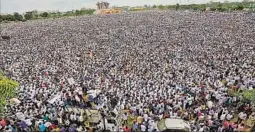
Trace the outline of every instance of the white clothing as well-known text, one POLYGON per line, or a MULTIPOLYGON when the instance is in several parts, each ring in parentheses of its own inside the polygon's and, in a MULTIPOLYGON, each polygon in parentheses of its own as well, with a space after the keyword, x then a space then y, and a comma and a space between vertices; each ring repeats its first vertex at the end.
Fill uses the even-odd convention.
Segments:
POLYGON ((141 125, 141 131, 144 132, 146 131, 146 126, 145 125, 141 125))

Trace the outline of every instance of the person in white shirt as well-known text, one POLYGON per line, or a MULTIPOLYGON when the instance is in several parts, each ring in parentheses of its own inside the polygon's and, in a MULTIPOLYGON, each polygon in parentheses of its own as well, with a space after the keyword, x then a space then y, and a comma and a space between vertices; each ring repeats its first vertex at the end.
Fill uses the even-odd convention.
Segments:
POLYGON ((227 114, 226 118, 229 122, 233 117, 233 116, 230 112, 229 114, 227 114))
POLYGON ((77 118, 75 113, 73 113, 75 112, 71 113, 70 117, 71 123, 74 123, 75 122, 77 118))
POLYGON ((150 120, 149 123, 149 130, 147 131, 152 132, 154 132, 156 129, 156 122, 155 124, 154 120, 150 120))
POLYGON ((220 117, 220 120, 223 121, 224 121, 226 117, 226 113, 224 111, 220 117))
POLYGON ((123 115, 124 124, 127 124, 128 122, 128 115, 129 114, 125 113, 123 115))
POLYGON ((215 112, 213 118, 217 120, 219 115, 218 116, 218 112, 215 112))
POLYGON ((119 132, 124 132, 123 128, 121 128, 120 127, 119 132))
POLYGON ((204 127, 201 127, 199 130, 199 132, 203 132, 204 131, 204 127))
POLYGON ((243 112, 240 112, 238 115, 238 123, 242 122, 243 121, 247 118, 247 114, 243 112))
POLYGON ((149 121, 148 120, 148 114, 146 112, 143 116, 145 122, 149 121))
POLYGON ((141 124, 141 130, 142 132, 146 132, 146 126, 143 124, 141 124))

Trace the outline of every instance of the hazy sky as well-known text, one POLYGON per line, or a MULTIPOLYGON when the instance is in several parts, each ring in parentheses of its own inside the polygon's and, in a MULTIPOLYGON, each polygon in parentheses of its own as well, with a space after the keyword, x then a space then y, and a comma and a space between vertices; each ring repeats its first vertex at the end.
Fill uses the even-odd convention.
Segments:
MULTIPOLYGON (((91 8, 96 8, 95 5, 99 0, 0 0, 1 1, 1 5, 0 12, 3 13, 11 13, 16 12, 23 13, 27 11, 35 10, 41 11, 54 10, 65 11, 75 9, 79 9, 84 7, 91 8)), ((125 5, 132 6, 142 6, 146 4, 150 5, 157 4, 155 5, 162 4, 171 4, 182 3, 186 3, 189 1, 189 3, 206 3, 210 1, 210 0, 103 0, 110 3, 110 6, 127 6, 125 5)), ((215 1, 225 1, 223 0, 212 0, 215 1)), ((228 0, 231 1, 239 1, 237 0, 228 0)))

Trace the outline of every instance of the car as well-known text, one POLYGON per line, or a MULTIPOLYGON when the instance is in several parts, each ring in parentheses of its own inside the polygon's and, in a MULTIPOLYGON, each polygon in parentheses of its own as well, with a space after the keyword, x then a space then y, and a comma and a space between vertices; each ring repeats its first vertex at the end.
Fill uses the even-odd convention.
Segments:
POLYGON ((181 119, 169 118, 164 119, 160 120, 157 124, 158 130, 161 132, 189 132, 191 131, 191 127, 189 123, 188 122, 181 119))

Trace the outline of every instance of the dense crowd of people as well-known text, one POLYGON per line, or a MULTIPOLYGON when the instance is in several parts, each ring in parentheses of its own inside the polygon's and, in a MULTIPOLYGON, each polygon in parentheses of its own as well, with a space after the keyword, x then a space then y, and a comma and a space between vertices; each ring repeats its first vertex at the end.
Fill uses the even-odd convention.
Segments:
POLYGON ((0 51, 0 67, 6 76, 19 82, 18 95, 15 104, 10 101, 5 108, 6 114, 0 121, 0 130, 8 132, 21 131, 55 131, 59 132, 70 131, 94 131, 84 126, 86 119, 82 113, 68 112, 67 108, 72 107, 84 109, 91 108, 106 111, 117 110, 121 112, 125 109, 125 113, 120 113, 121 124, 116 131, 158 131, 157 122, 165 118, 180 118, 190 123, 192 131, 246 131, 246 129, 253 129, 255 118, 255 106, 250 102, 244 102, 242 96, 230 95, 229 90, 236 92, 255 89, 255 13, 211 13, 163 11, 147 11, 143 12, 78 17, 28 21, 30 22, 6 24, 1 25, 2 35, 10 36, 10 40, 1 40, 0 51), (87 93, 92 90, 101 90, 98 95, 91 96, 87 93))

